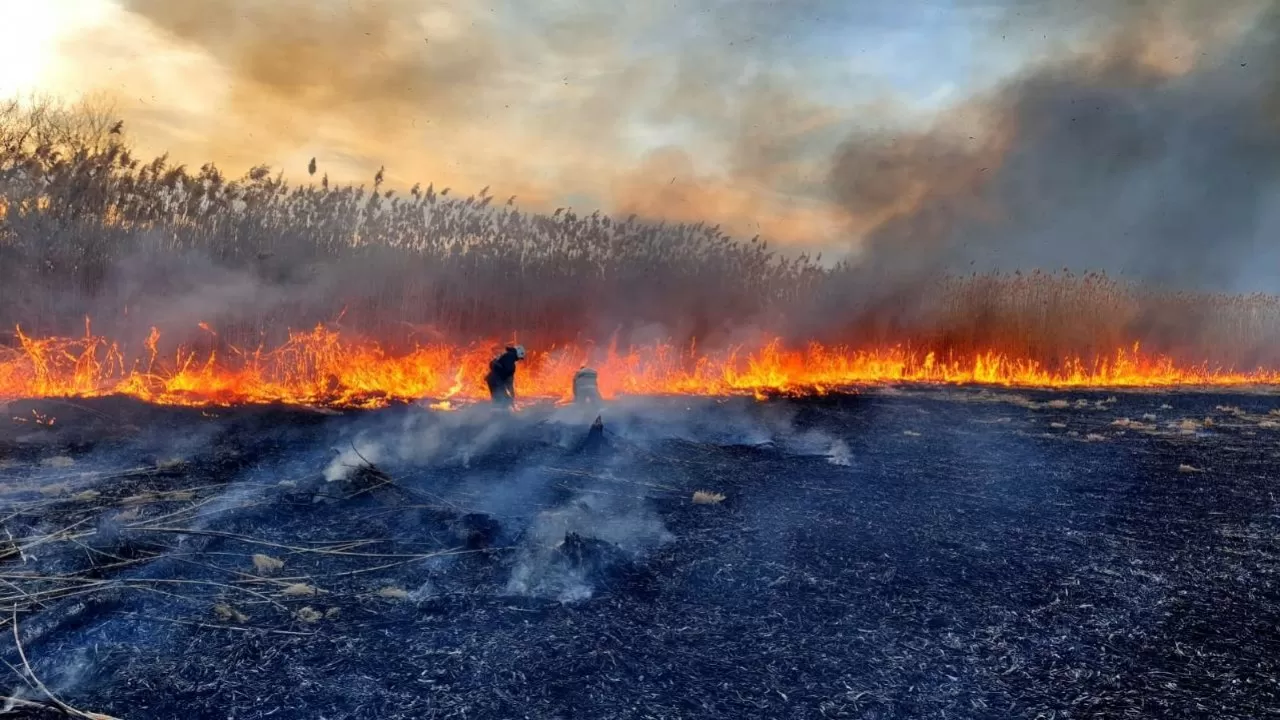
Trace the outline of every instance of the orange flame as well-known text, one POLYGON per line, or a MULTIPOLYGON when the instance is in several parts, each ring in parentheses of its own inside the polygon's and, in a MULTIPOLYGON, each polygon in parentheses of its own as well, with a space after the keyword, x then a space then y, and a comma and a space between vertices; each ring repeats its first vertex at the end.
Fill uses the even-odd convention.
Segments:
MULTIPOLYGON (((394 355, 375 342, 347 339, 321 325, 308 332, 292 331, 287 342, 275 349, 247 351, 233 347, 200 355, 188 348, 178 348, 170 358, 160 358, 158 331, 152 330, 141 359, 131 360, 120 344, 92 334, 87 322, 84 338, 33 338, 17 330, 18 348, 0 352, 0 399, 127 395, 157 404, 204 406, 267 403, 375 408, 395 402, 423 401, 440 410, 488 397, 483 381, 493 345, 422 345, 394 355)), ((570 397, 573 374, 588 361, 598 372, 602 396, 687 394, 707 396, 823 393, 867 384, 904 382, 1049 387, 1146 387, 1280 384, 1280 371, 1261 369, 1250 371, 1180 366, 1167 357, 1145 355, 1138 346, 1118 349, 1109 357, 1095 361, 1067 357, 1051 369, 1032 360, 1013 358, 994 351, 961 358, 899 347, 868 350, 811 344, 802 349, 788 349, 777 340, 754 350, 735 349, 703 354, 693 342, 686 347, 661 344, 629 349, 570 346, 531 351, 518 373, 517 390, 522 399, 565 401, 570 397)))

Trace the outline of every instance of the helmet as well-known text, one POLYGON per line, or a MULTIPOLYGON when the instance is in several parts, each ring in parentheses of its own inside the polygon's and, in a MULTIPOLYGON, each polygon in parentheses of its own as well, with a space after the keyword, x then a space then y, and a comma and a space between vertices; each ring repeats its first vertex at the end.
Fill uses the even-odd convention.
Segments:
POLYGON ((511 349, 514 349, 517 359, 520 360, 524 359, 526 354, 525 349, 523 345, 516 345, 511 349))

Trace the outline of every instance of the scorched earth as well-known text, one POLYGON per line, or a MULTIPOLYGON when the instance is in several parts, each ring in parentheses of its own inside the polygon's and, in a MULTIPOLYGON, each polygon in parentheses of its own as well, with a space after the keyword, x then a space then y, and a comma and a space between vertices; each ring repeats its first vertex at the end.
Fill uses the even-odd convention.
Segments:
POLYGON ((1275 499, 1279 402, 1264 394, 1043 392, 887 388, 824 399, 632 400, 604 408, 602 432, 572 408, 532 408, 500 422, 480 407, 442 414, 411 406, 338 414, 269 407, 210 410, 152 406, 120 399, 12 403, 0 439, 4 543, 0 579, 13 714, 59 718, 58 705, 120 718, 769 718, 1262 717, 1280 712, 1280 512, 1275 499))

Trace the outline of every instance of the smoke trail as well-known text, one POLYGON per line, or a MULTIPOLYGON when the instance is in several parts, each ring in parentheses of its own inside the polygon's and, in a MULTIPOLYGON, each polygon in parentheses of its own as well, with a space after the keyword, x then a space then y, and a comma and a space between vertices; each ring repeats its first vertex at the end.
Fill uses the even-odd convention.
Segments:
MULTIPOLYGON (((832 191, 852 214, 877 214, 884 222, 869 236, 865 266, 900 278, 899 289, 941 270, 1040 268, 1100 269, 1185 288, 1228 291, 1277 290, 1272 273, 1259 271, 1280 253, 1271 240, 1280 229, 1280 119, 1280 12, 1255 3, 1089 3, 1066 20, 1106 30, 1101 40, 1055 54, 954 110, 928 132, 911 135, 860 134, 849 138, 835 160, 830 177, 832 191)), ((1009 10, 1038 8, 1035 3, 1010 3, 1009 10)))

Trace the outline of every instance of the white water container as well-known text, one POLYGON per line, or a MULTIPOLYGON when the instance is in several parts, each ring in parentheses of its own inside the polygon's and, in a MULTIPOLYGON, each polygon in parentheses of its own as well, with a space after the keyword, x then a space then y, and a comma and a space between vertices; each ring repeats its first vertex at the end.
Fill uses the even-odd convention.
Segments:
POLYGON ((596 403, 601 402, 597 381, 597 374, 595 370, 584 367, 575 374, 573 381, 573 394, 574 402, 579 404, 596 403))

